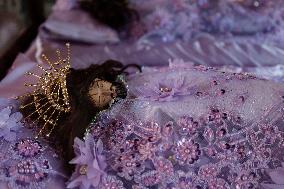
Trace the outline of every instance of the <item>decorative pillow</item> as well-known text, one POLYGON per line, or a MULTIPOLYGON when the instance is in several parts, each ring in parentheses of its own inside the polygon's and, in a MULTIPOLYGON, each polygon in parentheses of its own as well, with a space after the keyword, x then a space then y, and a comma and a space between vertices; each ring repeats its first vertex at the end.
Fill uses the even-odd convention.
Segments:
POLYGON ((94 44, 115 43, 119 42, 119 37, 115 30, 112 29, 99 23, 93 19, 86 13, 80 10, 69 10, 65 11, 54 11, 45 23, 41 26, 40 35, 45 38, 69 41, 74 41, 94 44))

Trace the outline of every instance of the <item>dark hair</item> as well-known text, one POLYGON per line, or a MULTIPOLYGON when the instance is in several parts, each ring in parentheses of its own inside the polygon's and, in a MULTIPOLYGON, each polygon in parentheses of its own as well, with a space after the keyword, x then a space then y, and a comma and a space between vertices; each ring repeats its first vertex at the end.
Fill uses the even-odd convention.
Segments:
POLYGON ((123 29, 127 24, 134 20, 138 20, 139 18, 138 13, 134 10, 129 7, 129 4, 127 0, 85 0, 80 2, 80 7, 84 10, 88 12, 95 18, 99 21, 110 26, 111 27, 117 30, 123 29))
MULTIPOLYGON (((83 138, 87 128, 91 122, 94 117, 102 110, 108 108, 108 106, 99 108, 94 105, 91 101, 88 92, 89 88, 95 79, 100 79, 111 83, 116 86, 117 94, 119 98, 125 98, 127 95, 127 90, 125 84, 117 80, 118 76, 125 73, 126 74, 125 70, 130 67, 134 67, 141 71, 140 66, 134 64, 126 65, 126 66, 119 62, 114 60, 108 60, 100 65, 91 65, 89 68, 76 70, 71 68, 66 78, 68 93, 70 97, 71 112, 65 115, 60 118, 57 125, 49 138, 52 144, 61 152, 63 157, 66 162, 69 162, 74 156, 73 144, 76 137, 83 138)), ((28 108, 22 109, 22 112, 25 117, 31 114, 35 109, 35 107, 30 107, 28 108)), ((23 105, 30 103, 33 99, 32 95, 24 101, 23 105)), ((31 120, 35 120, 39 116, 37 115, 30 116, 31 120)), ((40 125, 44 124, 44 120, 38 120, 38 124, 40 125)), ((46 101, 42 101, 41 104, 46 103, 46 101)), ((70 166, 67 166, 71 172, 70 166)))

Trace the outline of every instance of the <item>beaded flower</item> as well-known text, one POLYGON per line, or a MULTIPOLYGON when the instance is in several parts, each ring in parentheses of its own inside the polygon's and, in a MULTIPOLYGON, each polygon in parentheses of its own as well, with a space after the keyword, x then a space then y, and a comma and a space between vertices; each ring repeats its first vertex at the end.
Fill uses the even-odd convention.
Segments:
POLYGON ((41 153, 43 149, 42 148, 41 144, 37 141, 32 139, 24 139, 16 143, 15 148, 19 153, 19 155, 26 157, 34 157, 40 153, 41 153))
POLYGON ((174 148, 175 155, 174 156, 177 161, 182 165, 187 164, 192 164, 197 160, 198 160, 200 155, 199 144, 194 142, 195 141, 188 139, 184 138, 182 139, 176 143, 176 145, 174 148))

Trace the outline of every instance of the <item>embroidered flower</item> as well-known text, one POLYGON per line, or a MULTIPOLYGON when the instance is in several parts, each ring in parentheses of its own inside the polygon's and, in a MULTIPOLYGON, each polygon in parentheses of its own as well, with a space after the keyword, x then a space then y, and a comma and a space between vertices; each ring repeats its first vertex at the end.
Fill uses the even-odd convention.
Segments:
POLYGON ((16 143, 15 147, 16 151, 18 151, 21 156, 28 157, 33 157, 40 153, 42 151, 42 147, 39 142, 34 140, 28 139, 24 139, 17 143, 16 143))
POLYGON ((131 151, 124 152, 122 153, 116 157, 115 156, 115 161, 113 167, 114 170, 118 172, 117 174, 121 177, 123 177, 128 180, 132 180, 132 179, 135 175, 139 175, 140 173, 144 171, 145 166, 143 161, 138 153, 133 153, 133 151, 129 150, 131 151))
POLYGON ((2 137, 7 141, 14 141, 16 138, 16 132, 15 132, 18 128, 22 126, 22 123, 20 122, 22 118, 22 114, 18 112, 14 113, 11 112, 12 108, 13 107, 9 106, 1 110, 0 111, 0 137, 2 137))
POLYGON ((125 189, 123 185, 123 182, 118 179, 117 177, 108 175, 106 177, 105 175, 102 179, 102 183, 101 183, 99 188, 102 189, 125 189))
POLYGON ((219 126, 223 125, 224 123, 223 115, 222 114, 218 108, 211 108, 210 112, 207 116, 207 123, 210 124, 210 123, 215 124, 219 126))
POLYGON ((161 178, 159 172, 155 170, 150 170, 152 171, 148 171, 139 176, 135 176, 135 181, 139 183, 144 186, 149 187, 156 185, 160 183, 161 183, 161 178))
POLYGON ((153 81, 150 83, 145 84, 144 86, 140 86, 134 89, 134 93, 137 93, 137 97, 143 99, 148 99, 156 101, 172 101, 182 96, 189 95, 191 94, 191 90, 189 89, 185 83, 185 78, 183 77, 177 77, 179 76, 171 78, 170 77, 161 79, 158 81, 153 81))
POLYGON ((215 164, 210 163, 210 164, 203 165, 202 168, 201 166, 198 172, 198 176, 203 179, 205 180, 207 179, 216 178, 217 174, 218 174, 218 170, 215 164))
POLYGON ((41 181, 47 178, 48 176, 48 171, 50 168, 49 163, 46 159, 42 162, 38 162, 31 160, 24 160, 18 162, 14 165, 11 166, 7 168, 7 177, 10 178, 14 178, 16 183, 23 186, 30 188, 34 188, 29 185, 32 185, 41 181))
POLYGON ((103 145, 101 141, 99 139, 95 144, 94 140, 91 135, 87 135, 84 142, 77 138, 76 137, 74 146, 76 157, 69 163, 74 164, 76 164, 76 170, 73 174, 67 188, 74 188, 79 187, 83 189, 89 189, 92 187, 98 187, 102 179, 102 177, 105 173, 104 171, 106 167, 105 158, 102 154, 103 149, 103 145))
POLYGON ((174 151, 175 153, 174 158, 178 161, 180 165, 189 164, 193 164, 197 159, 198 161, 201 152, 199 149, 199 144, 194 142, 195 141, 188 139, 184 138, 177 142, 177 143, 175 147, 174 146, 174 151))
POLYGON ((156 150, 157 152, 157 146, 147 140, 143 139, 145 140, 140 140, 137 145, 137 151, 138 151, 140 155, 143 160, 150 159, 152 159, 155 155, 156 150))
POLYGON ((199 124, 196 120, 195 122, 192 117, 187 116, 183 116, 179 118, 177 122, 179 130, 179 133, 182 135, 186 135, 190 134, 191 135, 195 133, 197 128, 198 128, 199 124))
POLYGON ((174 169, 173 164, 169 160, 162 157, 157 157, 153 162, 155 168, 158 172, 159 173, 159 177, 163 179, 163 183, 168 183, 172 181, 174 177, 174 169))
POLYGON ((237 188, 257 188, 258 184, 259 184, 258 180, 260 179, 260 176, 258 176, 257 172, 252 170, 238 169, 232 177, 233 177, 234 184, 236 187, 237 188))
POLYGON ((111 119, 108 123, 104 123, 98 122, 92 125, 91 130, 90 128, 91 134, 95 139, 96 141, 99 139, 101 140, 104 146, 104 149, 107 150, 117 149, 117 146, 122 145, 120 144, 124 143, 127 133, 128 135, 129 130, 128 125, 126 125, 121 121, 119 121, 115 119, 111 119))

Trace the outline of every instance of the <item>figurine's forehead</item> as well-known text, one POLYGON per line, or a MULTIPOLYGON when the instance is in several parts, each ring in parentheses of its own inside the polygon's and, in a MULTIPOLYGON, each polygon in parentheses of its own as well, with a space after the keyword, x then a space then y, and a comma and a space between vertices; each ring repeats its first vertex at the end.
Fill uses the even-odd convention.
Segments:
POLYGON ((112 85, 112 83, 108 81, 97 78, 96 77, 90 86, 89 90, 92 90, 98 88, 106 88, 110 89, 110 88, 112 85))

